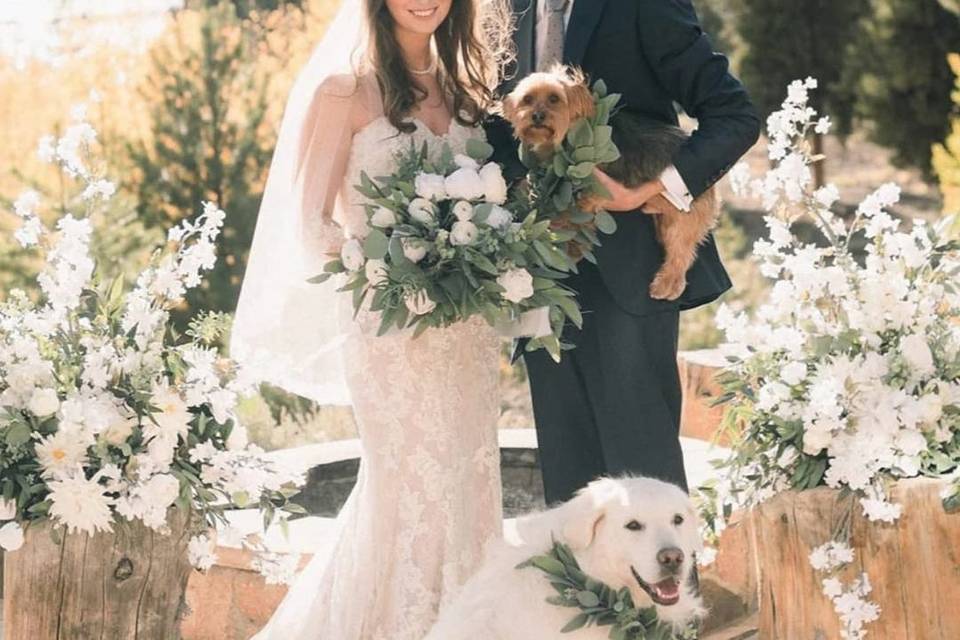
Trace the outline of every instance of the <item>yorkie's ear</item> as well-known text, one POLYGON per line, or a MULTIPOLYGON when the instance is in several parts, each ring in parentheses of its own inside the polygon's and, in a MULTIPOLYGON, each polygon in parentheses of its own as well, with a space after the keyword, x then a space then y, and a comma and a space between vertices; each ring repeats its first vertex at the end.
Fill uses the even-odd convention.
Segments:
POLYGON ((582 71, 576 68, 568 68, 563 76, 564 86, 571 120, 583 117, 592 117, 595 112, 595 107, 593 95, 587 84, 587 80, 582 71))
POLYGON ((515 98, 512 93, 503 97, 503 98, 494 108, 494 112, 499 114, 505 119, 512 123, 515 121, 516 111, 517 106, 515 98))

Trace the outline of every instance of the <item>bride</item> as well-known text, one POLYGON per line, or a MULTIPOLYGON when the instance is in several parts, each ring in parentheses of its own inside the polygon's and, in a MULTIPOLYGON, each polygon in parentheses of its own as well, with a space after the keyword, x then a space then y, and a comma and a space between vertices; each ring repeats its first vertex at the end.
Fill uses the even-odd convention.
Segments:
POLYGON ((353 188, 363 171, 373 177, 393 172, 393 152, 425 143, 434 156, 446 142, 455 153, 463 153, 468 139, 484 135, 479 123, 491 103, 509 36, 509 12, 496 0, 347 0, 295 85, 288 102, 258 221, 231 342, 232 354, 258 377, 325 404, 352 404, 363 447, 358 482, 340 513, 331 553, 318 553, 298 578, 266 627, 255 637, 260 640, 420 640, 431 627, 439 608, 477 567, 485 541, 501 532, 501 502, 496 423, 498 416, 498 336, 480 317, 442 329, 432 329, 414 340, 406 330, 376 337, 379 320, 366 310, 354 317, 349 295, 336 292, 337 283, 307 284, 347 237, 363 237, 368 231, 362 196, 353 188))

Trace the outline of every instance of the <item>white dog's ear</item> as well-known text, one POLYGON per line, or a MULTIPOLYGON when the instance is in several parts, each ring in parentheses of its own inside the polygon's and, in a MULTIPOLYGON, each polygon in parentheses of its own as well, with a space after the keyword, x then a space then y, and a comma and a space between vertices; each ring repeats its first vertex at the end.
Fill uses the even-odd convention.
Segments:
POLYGON ((566 513, 563 521, 562 534, 566 542, 574 549, 583 549, 587 547, 593 542, 598 528, 607 514, 607 506, 619 487, 612 479, 602 479, 593 482, 583 489, 571 500, 566 503, 565 509, 566 513))

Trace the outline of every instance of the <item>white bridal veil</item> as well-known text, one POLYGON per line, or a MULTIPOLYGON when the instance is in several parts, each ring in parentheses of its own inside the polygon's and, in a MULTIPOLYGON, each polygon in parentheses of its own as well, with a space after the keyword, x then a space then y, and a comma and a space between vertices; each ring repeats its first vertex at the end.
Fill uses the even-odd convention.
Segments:
POLYGON ((231 337, 231 354, 256 380, 268 382, 323 404, 350 404, 340 350, 343 339, 338 328, 338 294, 336 283, 310 284, 305 279, 318 274, 341 232, 332 221, 341 219, 336 207, 351 137, 351 92, 357 89, 350 81, 362 63, 366 49, 363 28, 363 0, 346 0, 298 77, 288 98, 258 217, 231 337), (333 88, 334 98, 324 100, 317 91, 321 86, 333 88))

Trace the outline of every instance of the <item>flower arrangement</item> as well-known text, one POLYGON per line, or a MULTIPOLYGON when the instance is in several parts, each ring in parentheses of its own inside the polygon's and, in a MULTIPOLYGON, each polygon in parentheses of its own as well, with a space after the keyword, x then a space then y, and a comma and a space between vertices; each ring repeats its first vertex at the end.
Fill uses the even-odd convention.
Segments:
POLYGON ((620 157, 620 152, 612 140, 612 128, 608 122, 620 100, 620 94, 608 94, 605 82, 597 79, 592 88, 595 107, 593 116, 578 119, 569 129, 562 144, 547 164, 540 163, 539 159, 521 144, 520 157, 527 169, 528 196, 540 219, 550 220, 554 229, 567 244, 566 250, 573 260, 585 259, 595 263, 593 249, 600 244, 598 233, 613 234, 618 227, 612 215, 605 211, 595 213, 582 211, 576 204, 583 195, 609 195, 593 174, 598 165, 615 161, 620 157))
POLYGON ((372 179, 364 173, 356 189, 368 199, 366 207, 370 230, 364 238, 347 239, 338 256, 325 265, 324 273, 310 280, 320 283, 337 274, 344 278, 343 291, 352 291, 355 310, 368 303, 371 311, 381 313, 380 335, 392 329, 413 328, 414 338, 432 327, 443 327, 479 314, 492 326, 527 326, 534 337, 533 347, 544 347, 556 358, 560 358, 560 334, 567 320, 579 325, 583 322, 574 294, 560 283, 572 266, 563 250, 564 242, 550 228, 550 221, 538 220, 522 199, 508 199, 508 190, 499 165, 487 161, 493 149, 482 140, 470 140, 464 154, 454 154, 446 143, 434 162, 426 144, 397 153, 397 168, 393 175, 372 179))
MULTIPOLYGON (((792 82, 783 107, 768 118, 769 157, 774 167, 761 178, 753 178, 744 164, 730 172, 733 190, 761 199, 770 236, 755 243, 754 254, 764 275, 775 280, 768 299, 751 317, 722 306, 716 318, 727 337, 723 349, 729 363, 718 379, 725 393, 719 401, 730 403, 722 425, 733 440, 731 456, 718 464, 727 474, 719 486, 705 488, 707 520, 720 528, 732 505, 750 507, 782 491, 827 486, 841 490, 869 521, 892 523, 901 516, 902 506, 889 500, 888 485, 898 479, 922 476, 960 478, 960 295, 960 245, 948 239, 949 219, 933 225, 915 219, 910 229, 887 212, 899 199, 899 187, 887 183, 863 199, 848 222, 830 211, 840 194, 833 184, 815 189, 809 165, 821 159, 812 155, 806 139, 811 130, 826 134, 831 122, 808 106, 809 91, 817 87, 814 79, 792 82), (823 237, 818 243, 800 241, 790 228, 800 217, 811 219, 823 237)), ((815 550, 810 558, 813 569, 829 574, 822 586, 840 616, 846 638, 864 638, 863 625, 878 618, 879 607, 865 599, 872 589, 865 574, 846 589, 832 573, 853 560, 846 526, 837 526, 834 540, 815 550)), ((949 480, 942 495, 945 510, 960 508, 960 485, 949 480)))
MULTIPOLYGON (((227 507, 257 507, 263 511, 265 525, 302 509, 288 501, 303 481, 303 471, 280 467, 246 442, 245 432, 233 416, 237 397, 249 387, 235 363, 219 356, 214 346, 228 323, 221 314, 203 314, 192 321, 185 336, 178 336, 168 325, 169 312, 215 263, 215 242, 226 214, 209 202, 194 222, 186 221, 169 231, 169 249, 157 250, 131 289, 120 277, 109 279, 88 251, 92 230, 89 218, 63 214, 52 231, 37 216, 42 204, 38 194, 29 190, 15 202, 15 212, 24 222, 15 234, 20 243, 45 253, 45 266, 38 278, 39 300, 14 289, 0 306, 0 517, 8 522, 0 529, 0 546, 10 551, 23 543, 23 525, 47 519, 70 534, 108 532, 123 521, 138 520, 155 531, 167 531, 168 514, 177 508, 191 514, 195 536, 188 545, 191 562, 200 567, 212 564, 212 541, 200 532, 225 521, 227 507)), ((57 164, 66 177, 80 180, 79 194, 66 207, 91 213, 114 194, 113 184, 89 170, 87 157, 97 135, 88 123, 76 121, 59 140, 48 137, 41 144, 41 157, 57 164)))

